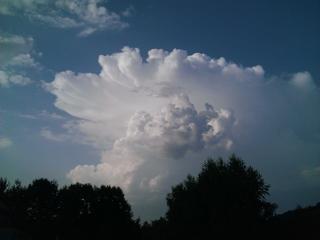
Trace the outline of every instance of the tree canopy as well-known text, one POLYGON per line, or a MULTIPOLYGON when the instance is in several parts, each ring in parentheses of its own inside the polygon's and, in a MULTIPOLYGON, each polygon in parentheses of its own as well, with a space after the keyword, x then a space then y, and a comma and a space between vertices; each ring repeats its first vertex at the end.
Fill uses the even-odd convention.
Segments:
POLYGON ((23 186, 18 181, 10 187, 6 180, 0 179, 0 187, 1 201, 5 204, 10 211, 10 222, 5 223, 10 227, 18 229, 33 239, 100 239, 105 237, 113 239, 122 239, 129 236, 134 239, 138 236, 139 230, 139 226, 137 222, 133 220, 131 208, 125 199, 123 192, 119 187, 104 186, 98 187, 87 184, 74 184, 58 189, 57 182, 44 179, 37 179, 27 186, 23 186))
POLYGON ((173 187, 167 198, 168 211, 166 215, 169 227, 175 230, 170 230, 179 236, 197 237, 196 236, 212 234, 215 235, 224 235, 237 232, 238 235, 242 233, 249 234, 256 230, 259 224, 273 216, 275 208, 275 204, 269 203, 266 199, 269 188, 265 183, 259 172, 251 167, 247 167, 243 161, 234 155, 232 155, 226 163, 222 159, 216 160, 210 159, 204 164, 201 172, 197 177, 189 176, 180 184, 173 187))

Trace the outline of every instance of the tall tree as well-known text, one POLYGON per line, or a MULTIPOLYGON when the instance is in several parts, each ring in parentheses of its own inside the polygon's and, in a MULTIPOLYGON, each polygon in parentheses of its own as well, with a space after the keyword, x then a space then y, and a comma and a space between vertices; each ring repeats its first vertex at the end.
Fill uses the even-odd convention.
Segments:
POLYGON ((217 160, 209 159, 204 165, 200 174, 196 177, 188 176, 184 182, 172 188, 172 192, 167 197, 167 202, 168 208, 167 217, 170 231, 174 233, 174 237, 179 237, 183 236, 189 238, 204 236, 210 234, 213 236, 224 236, 236 233, 238 235, 247 235, 254 234, 260 223, 264 222, 273 215, 275 209, 275 205, 265 200, 268 194, 269 186, 265 184, 263 179, 259 172, 251 167, 247 167, 243 161, 233 154, 226 163, 221 159, 217 160))

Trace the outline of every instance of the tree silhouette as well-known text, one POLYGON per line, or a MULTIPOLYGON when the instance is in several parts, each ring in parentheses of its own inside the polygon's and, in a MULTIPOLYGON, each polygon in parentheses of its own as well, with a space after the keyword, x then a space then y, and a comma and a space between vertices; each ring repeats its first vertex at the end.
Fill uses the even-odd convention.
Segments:
POLYGON ((6 191, 9 186, 9 182, 5 179, 4 178, 0 178, 0 197, 3 197, 6 191))
POLYGON ((265 232, 267 232, 266 236, 270 239, 276 236, 285 239, 309 239, 307 240, 319 239, 320 233, 320 202, 314 206, 303 207, 299 206, 294 210, 288 211, 282 214, 277 215, 268 221, 265 232))
POLYGON ((29 230, 33 237, 37 239, 51 238, 55 239, 56 223, 57 214, 56 216, 57 203, 58 186, 55 181, 50 181, 46 179, 37 179, 30 184, 26 190, 27 206, 28 208, 26 209, 28 220, 29 230))
POLYGON ((167 203, 168 207, 167 218, 170 230, 173 234, 172 237, 177 238, 183 237, 188 238, 197 238, 206 236, 209 234, 213 236, 227 236, 234 234, 246 236, 253 235, 261 223, 272 217, 275 209, 275 205, 267 202, 265 198, 268 193, 269 186, 265 184, 263 179, 259 173, 251 167, 247 167, 242 160, 234 155, 232 155, 227 163, 220 159, 217 161, 210 159, 204 165, 200 174, 196 177, 188 176, 184 182, 172 188, 172 192, 167 197, 167 203))
POLYGON ((2 239, 2 229, 14 229, 14 234, 6 237, 12 239, 34 239, 63 240, 78 239, 132 239, 155 240, 178 239, 205 239, 209 238, 224 239, 244 237, 248 239, 272 239, 276 237, 310 239, 319 239, 320 217, 320 203, 312 207, 300 207, 294 210, 278 215, 274 215, 276 205, 266 201, 269 189, 259 172, 251 167, 246 166, 242 160, 233 154, 226 163, 221 159, 216 160, 210 159, 204 164, 200 173, 195 177, 189 175, 183 182, 173 187, 171 192, 167 196, 168 210, 165 217, 140 225, 139 220, 133 220, 131 208, 122 191, 119 187, 103 186, 97 187, 90 184, 73 184, 59 188, 57 183, 43 178, 34 180, 31 184, 24 186, 18 180, 11 186, 6 179, 0 178, 0 239, 2 239))
POLYGON ((72 238, 83 239, 100 239, 101 236, 107 236, 113 239, 120 239, 130 235, 133 239, 138 232, 139 226, 132 219, 132 214, 130 206, 126 201, 123 193, 121 189, 117 187, 103 186, 99 188, 93 187, 89 184, 80 184, 78 183, 62 188, 59 193, 59 208, 58 213, 62 239, 68 239, 72 238))
POLYGON ((152 221, 149 224, 148 222, 144 222, 142 226, 141 225, 142 239, 145 240, 163 240, 168 239, 170 235, 169 236, 168 227, 168 223, 166 219, 162 217, 160 219, 152 221))
POLYGON ((7 207, 6 190, 8 189, 9 185, 8 181, 6 179, 2 178, 0 178, 0 228, 8 227, 10 224, 10 214, 7 207))
MULTIPOLYGON (((22 186, 20 182, 16 181, 11 187, 5 179, 0 179, 0 203, 4 202, 8 203, 8 209, 10 209, 12 220, 9 227, 19 230, 32 239, 104 239, 125 239, 123 238, 137 239, 140 235, 139 223, 133 220, 130 206, 127 202, 121 189, 117 187, 104 186, 98 187, 87 184, 74 184, 58 189, 57 182, 44 179, 37 179, 27 186, 22 186)), ((0 221, 2 216, 0 212, 0 221)), ((9 226, 0 226, 0 228, 9 226)))

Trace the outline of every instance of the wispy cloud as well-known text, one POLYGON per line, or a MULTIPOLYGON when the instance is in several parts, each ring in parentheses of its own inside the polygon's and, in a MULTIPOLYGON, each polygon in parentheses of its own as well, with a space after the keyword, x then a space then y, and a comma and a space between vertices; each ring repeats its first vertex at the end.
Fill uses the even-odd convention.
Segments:
POLYGON ((17 74, 13 74, 9 75, 5 72, 0 70, 0 87, 9 87, 13 85, 24 86, 29 84, 32 83, 31 79, 27 77, 17 74))
POLYGON ((106 1, 100 0, 59 0, 55 1, 47 0, 43 1, 33 0, 27 1, 7 0, 3 0, 0 9, 0 14, 7 15, 21 15, 32 20, 30 21, 40 22, 49 26, 65 29, 75 28, 80 29, 79 36, 87 36, 97 31, 101 31, 109 29, 122 29, 127 27, 130 25, 122 19, 128 16, 132 13, 131 8, 126 9, 121 15, 110 10, 105 6, 107 5, 106 1))
POLYGON ((34 39, 31 37, 25 37, 17 35, 8 34, 0 33, 0 52, 1 50, 0 59, 0 67, 3 68, 10 64, 13 59, 20 55, 19 59, 21 60, 21 55, 24 59, 28 58, 28 62, 30 63, 30 59, 33 63, 34 61, 32 58, 31 54, 33 51, 34 39))
POLYGON ((68 140, 69 138, 70 137, 66 134, 60 134, 54 133, 49 129, 45 128, 43 129, 42 129, 40 133, 42 137, 43 137, 48 140, 59 142, 63 142, 68 140))
POLYGON ((25 53, 27 54, 19 54, 15 56, 9 61, 8 65, 11 66, 25 67, 30 68, 35 68, 39 67, 39 63, 37 63, 31 55, 30 53, 25 53))
POLYGON ((3 149, 11 147, 13 144, 13 143, 9 138, 0 136, 0 150, 3 149))
POLYGON ((0 59, 0 87, 8 87, 16 85, 19 86, 24 86, 29 84, 33 82, 28 76, 25 70, 29 70, 32 69, 37 71, 41 69, 41 64, 36 61, 33 56, 36 52, 34 51, 33 46, 34 41, 32 37, 24 37, 16 35, 4 34, 0 34, 0 52, 1 50, 0 59))
POLYGON ((301 172, 302 175, 306 177, 320 177, 320 167, 316 167, 314 168, 306 169, 301 172))
POLYGON ((51 121, 62 121, 71 120, 67 118, 67 117, 55 112, 50 112, 46 110, 37 111, 25 112, 19 112, 10 110, 0 109, 0 113, 12 116, 12 117, 16 117, 26 119, 32 120, 51 121))

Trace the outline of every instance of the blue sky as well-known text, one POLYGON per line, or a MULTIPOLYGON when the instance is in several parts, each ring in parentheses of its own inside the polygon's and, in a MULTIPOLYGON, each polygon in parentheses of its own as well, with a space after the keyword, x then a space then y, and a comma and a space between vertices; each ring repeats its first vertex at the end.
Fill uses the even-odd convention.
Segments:
POLYGON ((172 185, 180 181, 189 173, 196 174, 207 156, 227 156, 234 151, 261 171, 271 186, 271 199, 279 203, 280 210, 319 201, 320 173, 319 79, 320 1, 156 1, 74 0, 70 1, 0 0, 0 175, 12 180, 18 178, 25 182, 37 177, 53 178, 64 184, 77 181, 98 184, 117 184, 124 189, 137 215, 147 219, 157 217, 164 213, 165 195, 172 185))

